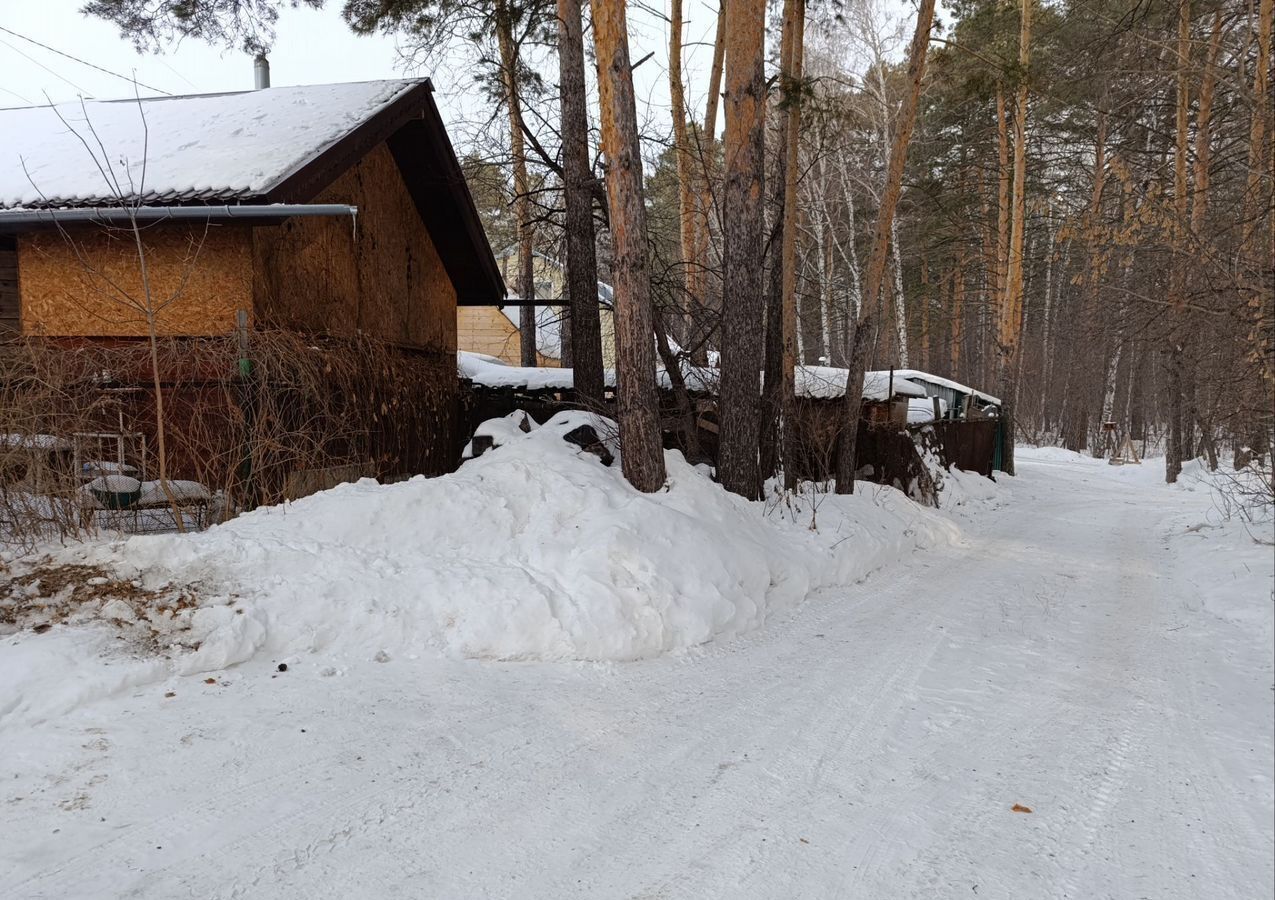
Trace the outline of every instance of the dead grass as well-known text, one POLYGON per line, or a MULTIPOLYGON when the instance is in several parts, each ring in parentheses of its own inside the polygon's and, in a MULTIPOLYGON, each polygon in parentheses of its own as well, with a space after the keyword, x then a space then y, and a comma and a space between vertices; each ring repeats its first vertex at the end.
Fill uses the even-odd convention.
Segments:
POLYGON ((190 630, 187 613, 199 606, 199 596, 191 586, 168 586, 158 589, 144 588, 139 581, 124 579, 102 567, 82 564, 60 564, 46 557, 16 570, 8 566, 0 567, 0 634, 29 630, 39 634, 57 626, 100 622, 117 629, 122 637, 133 640, 142 649, 156 651, 175 643, 191 649, 198 648, 182 640, 182 635, 190 630))

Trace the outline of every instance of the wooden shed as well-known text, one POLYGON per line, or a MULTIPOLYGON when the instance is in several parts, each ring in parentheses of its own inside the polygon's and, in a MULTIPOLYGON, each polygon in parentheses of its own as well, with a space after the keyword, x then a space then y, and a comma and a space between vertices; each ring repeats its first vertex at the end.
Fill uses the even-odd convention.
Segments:
MULTIPOLYGON (((106 101, 0 110, 0 129, 7 136, 0 151, 0 327, 32 339, 102 347, 146 338, 149 318, 166 341, 219 338, 251 345, 253 333, 267 329, 340 340, 376 341, 416 361, 427 360, 436 374, 432 402, 444 452, 396 463, 404 472, 439 472, 453 464, 458 306, 499 304, 506 290, 426 79, 272 88, 245 92, 106 101)), ((165 372, 173 390, 233 373, 165 372)))
POLYGON ((144 294, 131 225, 136 220, 143 236, 151 293, 164 304, 157 321, 165 335, 205 335, 232 332, 242 309, 252 320, 343 335, 360 332, 413 346, 455 352, 456 305, 498 303, 505 295, 502 281, 426 79, 263 89, 229 94, 180 96, 0 110, 6 145, 0 156, 0 249, 17 263, 11 270, 0 255, 0 291, 16 276, 18 328, 29 335, 134 336, 146 333, 132 306, 144 294))

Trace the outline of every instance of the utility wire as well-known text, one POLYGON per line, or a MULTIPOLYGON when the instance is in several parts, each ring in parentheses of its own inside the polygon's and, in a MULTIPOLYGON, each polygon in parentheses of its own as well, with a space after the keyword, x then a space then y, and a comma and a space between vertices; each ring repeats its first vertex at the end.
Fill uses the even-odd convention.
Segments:
POLYGON ((35 105, 31 100, 11 89, 0 86, 0 90, 17 98, 29 106, 35 105))
POLYGON ((67 83, 82 94, 88 93, 79 85, 40 62, 33 57, 6 41, 0 40, 3 45, 8 47, 16 53, 41 68, 55 77, 67 83))
POLYGON ((88 67, 152 91, 172 97, 172 93, 141 82, 134 77, 126 76, 92 63, 68 53, 64 52, 0 25, 0 30, 58 55, 76 62, 88 67))

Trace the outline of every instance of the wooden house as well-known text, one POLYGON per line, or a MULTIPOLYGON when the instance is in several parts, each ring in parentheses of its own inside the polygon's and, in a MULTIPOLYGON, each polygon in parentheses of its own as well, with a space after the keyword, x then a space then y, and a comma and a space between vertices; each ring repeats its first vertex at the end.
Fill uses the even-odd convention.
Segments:
MULTIPOLYGON (((428 79, 272 88, 241 92, 0 109, 0 328, 37 340, 71 346, 125 344, 148 336, 148 319, 162 339, 237 339, 250 346, 253 332, 266 328, 329 338, 373 340, 434 368, 438 429, 447 431, 456 394, 457 308, 503 303, 505 288, 432 94, 428 79)), ((442 472, 454 463, 455 434, 432 441, 440 450, 395 464, 406 472, 442 472)), ((199 378, 221 378, 225 373, 166 372, 176 391, 199 378)), ((386 474, 384 463, 369 461, 361 474, 386 474)))

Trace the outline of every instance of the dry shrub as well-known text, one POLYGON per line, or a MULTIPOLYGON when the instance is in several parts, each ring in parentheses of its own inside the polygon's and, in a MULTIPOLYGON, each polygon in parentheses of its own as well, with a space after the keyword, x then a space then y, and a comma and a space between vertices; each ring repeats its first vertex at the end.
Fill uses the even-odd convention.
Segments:
MULTIPOLYGON (((389 479, 415 474, 440 474, 453 468, 459 448, 455 429, 458 384, 452 355, 402 348, 366 337, 340 339, 258 328, 241 337, 164 338, 159 341, 159 366, 164 394, 169 478, 204 485, 210 497, 180 491, 188 526, 221 520, 258 505, 276 503, 361 476, 389 479)), ((84 480, 103 469, 88 464, 125 462, 143 480, 155 477, 155 415, 146 342, 30 339, 0 346, 0 526, 5 540, 31 544, 50 537, 77 537, 102 527, 152 531, 175 527, 174 512, 162 502, 143 512, 88 509, 84 480)))

